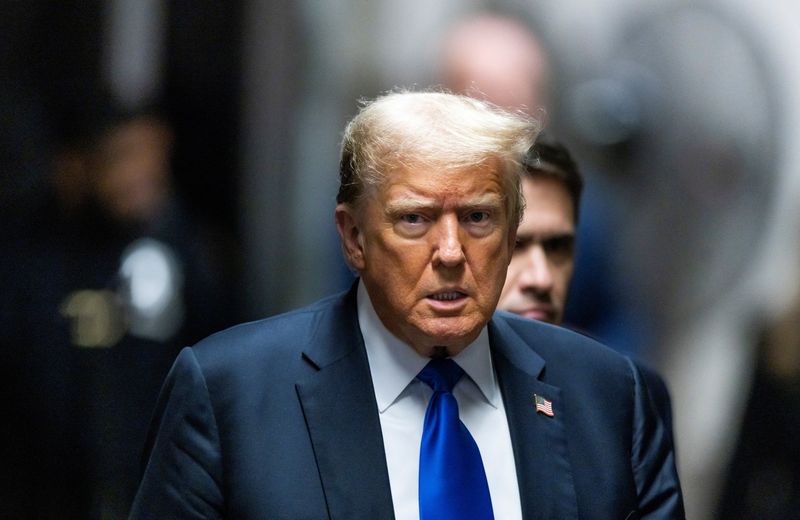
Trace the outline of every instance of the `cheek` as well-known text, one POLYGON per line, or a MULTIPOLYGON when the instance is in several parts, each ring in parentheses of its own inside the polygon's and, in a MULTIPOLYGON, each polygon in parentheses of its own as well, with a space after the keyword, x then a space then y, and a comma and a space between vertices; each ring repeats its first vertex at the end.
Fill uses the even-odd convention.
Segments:
POLYGON ((425 269, 431 259, 428 253, 428 248, 413 244, 398 244, 393 247, 384 247, 377 262, 383 264, 381 268, 399 278, 408 278, 425 269))
POLYGON ((397 243, 381 240, 368 250, 366 265, 374 275, 376 281, 386 285, 387 291, 397 294, 399 298, 406 298, 419 280, 424 274, 429 262, 429 257, 426 247, 397 243))

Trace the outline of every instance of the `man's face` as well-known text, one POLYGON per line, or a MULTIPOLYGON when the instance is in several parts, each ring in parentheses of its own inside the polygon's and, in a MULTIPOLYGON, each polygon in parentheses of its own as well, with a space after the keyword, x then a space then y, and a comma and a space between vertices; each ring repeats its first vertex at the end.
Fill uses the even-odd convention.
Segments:
POLYGON ((521 181, 526 204, 523 219, 518 229, 516 245, 498 305, 502 309, 534 319, 557 324, 562 321, 569 284, 573 273, 574 259, 575 228, 573 203, 565 185, 559 180, 546 176, 526 177, 521 181))
POLYGON ((378 315, 389 331, 425 356, 433 356, 436 347, 446 347, 448 354, 454 355, 474 340, 494 312, 513 248, 515 233, 509 225, 501 175, 493 166, 448 172, 420 168, 401 169, 389 173, 382 186, 366 196, 357 209, 341 203, 336 209, 337 224, 349 262, 360 274, 378 315))
POLYGON ((116 127, 107 134, 102 141, 95 165, 95 187, 96 195, 104 208, 115 218, 122 222, 146 222, 154 217, 164 204, 167 196, 169 181, 169 158, 171 143, 170 134, 166 126, 154 119, 145 117, 126 122, 116 127))

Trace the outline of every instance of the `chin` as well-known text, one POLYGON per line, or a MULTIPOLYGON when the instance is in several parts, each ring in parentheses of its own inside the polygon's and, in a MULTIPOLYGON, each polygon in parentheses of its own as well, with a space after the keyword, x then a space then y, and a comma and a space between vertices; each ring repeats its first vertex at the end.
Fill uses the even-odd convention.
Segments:
POLYGON ((472 320, 465 322, 463 317, 457 317, 453 318, 439 318, 435 320, 438 323, 426 324, 430 325, 421 330, 433 346, 439 345, 449 347, 462 348, 475 339, 480 331, 484 323, 476 323, 472 320), (445 324, 440 322, 445 320, 445 324))

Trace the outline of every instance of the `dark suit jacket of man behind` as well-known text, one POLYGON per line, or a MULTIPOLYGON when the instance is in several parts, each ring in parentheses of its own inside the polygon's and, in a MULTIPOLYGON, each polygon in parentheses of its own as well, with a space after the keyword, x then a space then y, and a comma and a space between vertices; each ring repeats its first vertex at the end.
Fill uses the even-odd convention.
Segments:
MULTIPOLYGON (((368 364, 356 313, 356 288, 292 313, 237 327, 215 335, 181 353, 164 387, 157 414, 161 421, 149 440, 150 458, 131 518, 342 518, 393 518, 394 514, 376 404, 368 364)), ((489 324, 492 354, 506 406, 513 443, 524 518, 556 519, 682 518, 683 508, 671 444, 662 422, 658 419, 638 371, 629 360, 581 336, 556 327, 498 312, 489 324), (533 394, 552 400, 554 418, 535 411, 533 394)))

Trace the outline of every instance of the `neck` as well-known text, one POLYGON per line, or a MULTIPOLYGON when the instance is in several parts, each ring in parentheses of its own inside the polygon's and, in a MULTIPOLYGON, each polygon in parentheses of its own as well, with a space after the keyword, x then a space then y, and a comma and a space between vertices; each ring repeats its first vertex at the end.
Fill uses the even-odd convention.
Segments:
POLYGON ((447 347, 443 346, 434 346, 431 355, 431 359, 443 359, 449 357, 449 354, 447 350, 447 347))

